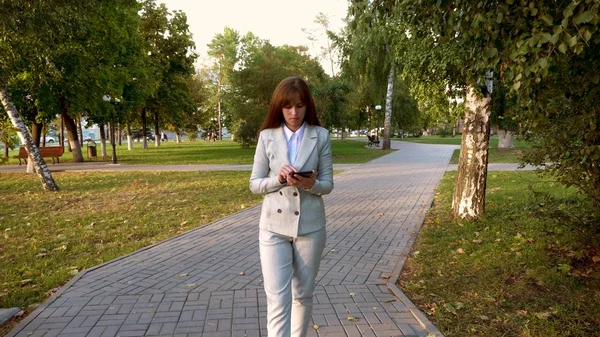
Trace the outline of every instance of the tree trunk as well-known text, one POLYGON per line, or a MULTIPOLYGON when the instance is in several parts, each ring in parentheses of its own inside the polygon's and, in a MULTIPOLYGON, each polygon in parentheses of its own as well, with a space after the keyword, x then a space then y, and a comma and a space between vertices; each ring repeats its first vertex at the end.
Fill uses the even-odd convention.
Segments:
POLYGON ((144 107, 142 110, 141 116, 142 124, 142 133, 143 149, 147 149, 148 147, 146 136, 147 124, 146 108, 144 107))
POLYGON ((59 135, 60 146, 62 146, 64 147, 65 136, 64 133, 64 120, 61 114, 60 119, 60 137, 59 135))
POLYGON ((117 142, 120 147, 122 144, 122 128, 120 123, 117 123, 117 142))
POLYGON ((116 140, 115 123, 113 122, 109 122, 109 129, 111 145, 112 154, 111 155, 111 161, 113 164, 117 164, 116 145, 116 140))
POLYGON ((219 80, 217 90, 218 88, 218 139, 221 140, 222 140, 222 119, 221 100, 221 82, 222 84, 221 80, 219 80))
POLYGON ((7 92, 4 88, 0 88, 0 99, 3 109, 7 112, 12 124, 17 130, 17 134, 28 153, 29 162, 34 163, 34 167, 35 171, 41 179, 44 190, 49 191, 58 191, 59 189, 39 151, 38 147, 35 145, 27 128, 11 100, 7 92))
POLYGON ((491 93, 487 93, 482 97, 477 95, 475 87, 469 86, 467 90, 467 95, 465 105, 465 116, 458 170, 455 182, 452 206, 454 216, 460 218, 477 218, 483 214, 485 206, 485 194, 487 175, 488 154, 490 131, 491 97, 491 93))
POLYGON ((83 129, 81 116, 77 118, 78 124, 77 122, 78 130, 78 134, 80 146, 84 147, 83 146, 83 129))
POLYGON ((100 135, 100 145, 101 155, 104 159, 105 158, 107 157, 106 140, 106 133, 105 126, 103 123, 99 123, 100 135))
POLYGON ((59 101, 61 112, 67 131, 67 135, 69 142, 73 155, 73 162, 83 162, 84 160, 82 153, 82 149, 79 139, 78 141, 77 126, 75 122, 68 114, 68 108, 65 101, 65 97, 60 97, 59 101))
MULTIPOLYGON (((34 143, 37 147, 40 147, 41 142, 45 147, 45 138, 46 137, 42 138, 43 135, 42 128, 43 127, 41 123, 38 123, 34 121, 32 124, 31 136, 34 143)), ((34 119, 36 118, 37 114, 36 108, 34 108, 34 119)))
POLYGON ((179 144, 183 142, 182 141, 181 136, 179 132, 178 131, 175 135, 177 143, 179 144))
POLYGON ((154 130, 155 146, 158 147, 160 146, 161 136, 160 138, 159 119, 159 115, 157 110, 155 111, 154 112, 154 130))
POLYGON ((502 129, 498 127, 497 132, 499 142, 498 143, 498 149, 513 149, 514 147, 515 134, 511 131, 502 129))
POLYGON ((390 133, 391 129, 392 104, 393 90, 394 86, 395 70, 394 64, 392 63, 388 79, 388 84, 387 89, 385 109, 384 130, 384 137, 382 147, 383 150, 389 150, 391 147, 390 133))
POLYGON ((126 124, 126 132, 127 138, 128 150, 133 150, 133 140, 131 132, 131 125, 128 121, 126 124))

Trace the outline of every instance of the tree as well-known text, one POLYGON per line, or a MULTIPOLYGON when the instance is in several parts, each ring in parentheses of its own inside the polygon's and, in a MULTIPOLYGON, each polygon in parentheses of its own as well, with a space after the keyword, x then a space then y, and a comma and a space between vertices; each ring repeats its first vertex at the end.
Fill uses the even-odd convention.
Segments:
POLYGON ((59 188, 50 173, 45 162, 42 157, 37 146, 35 146, 26 126, 22 121, 18 112, 12 103, 5 89, 0 88, 0 100, 4 109, 7 113, 14 127, 18 129, 17 133, 28 153, 30 161, 34 163, 35 172, 40 176, 42 183, 44 189, 48 191, 58 191, 59 188))
POLYGON ((390 135, 395 75, 399 59, 395 55, 397 49, 405 37, 395 24, 393 25, 394 16, 393 12, 395 1, 379 0, 375 1, 362 0, 353 1, 348 10, 348 28, 347 32, 350 48, 344 51, 349 54, 346 58, 346 69, 350 69, 359 74, 363 74, 361 80, 371 81, 383 90, 384 85, 386 89, 383 95, 374 95, 381 101, 385 96, 384 139, 382 149, 390 149, 390 135))
POLYGON ((208 55, 213 58, 213 72, 215 76, 217 91, 217 98, 216 96, 217 106, 218 136, 222 140, 222 135, 223 115, 222 110, 223 96, 227 96, 227 93, 232 91, 232 77, 237 63, 240 57, 240 37, 238 32, 226 26, 222 34, 216 34, 209 45, 208 55))
MULTIPOLYGON (((464 134, 453 204, 454 214, 459 217, 478 217, 484 209, 487 152, 489 113, 488 103, 490 92, 482 86, 485 76, 490 70, 497 74, 501 73, 503 80, 518 97, 521 107, 514 117, 529 127, 538 129, 538 136, 549 135, 542 132, 560 120, 550 118, 548 108, 560 115, 569 110, 565 102, 572 97, 569 92, 577 92, 575 97, 584 99, 585 105, 584 110, 573 114, 577 119, 590 121, 597 117, 597 101, 591 98, 596 96, 598 79, 594 80, 598 63, 596 58, 598 41, 598 1, 566 2, 547 1, 529 2, 508 1, 504 2, 481 2, 477 4, 469 1, 426 3, 403 0, 396 8, 413 41, 431 41, 435 47, 417 56, 427 61, 413 64, 417 69, 429 69, 419 75, 427 76, 435 72, 444 74, 450 84, 465 87, 467 91, 466 118, 477 132, 469 136, 464 134), (582 91, 559 85, 573 81, 577 72, 563 66, 567 60, 576 61, 577 69, 587 69, 577 75, 589 74, 587 84, 580 82, 582 91), (451 48, 454 52, 450 54, 456 67, 436 67, 432 61, 438 50, 451 48), (548 93, 560 94, 557 99, 551 99, 548 93), (475 162, 480 164, 471 166, 475 162)), ((600 153, 597 148, 598 132, 594 127, 584 128, 583 144, 580 136, 569 134, 577 141, 568 143, 581 143, 584 147, 577 159, 572 161, 555 152, 554 173, 574 183, 574 176, 595 187, 583 190, 593 194, 600 189, 597 164, 600 153), (567 172, 577 172, 573 176, 567 172)), ((546 153, 552 152, 548 146, 550 142, 546 142, 546 153)))

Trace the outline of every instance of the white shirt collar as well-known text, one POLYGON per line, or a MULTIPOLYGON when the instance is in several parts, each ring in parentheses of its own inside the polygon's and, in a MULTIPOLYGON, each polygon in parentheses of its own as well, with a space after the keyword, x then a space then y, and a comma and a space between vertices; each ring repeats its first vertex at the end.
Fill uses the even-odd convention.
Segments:
MULTIPOLYGON (((303 136, 303 133, 305 129, 306 122, 305 121, 302 125, 295 133, 297 136, 298 141, 301 141, 303 136)), ((284 132, 286 139, 287 142, 288 140, 289 142, 290 138, 294 132, 289 129, 284 122, 283 127, 284 132)))

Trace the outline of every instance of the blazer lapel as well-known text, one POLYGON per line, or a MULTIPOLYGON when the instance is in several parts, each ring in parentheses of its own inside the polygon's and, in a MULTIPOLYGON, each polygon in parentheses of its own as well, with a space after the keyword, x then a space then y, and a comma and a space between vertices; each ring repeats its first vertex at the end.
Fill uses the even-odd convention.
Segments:
POLYGON ((280 163, 281 161, 281 166, 286 165, 291 165, 289 158, 289 153, 287 145, 287 140, 285 134, 283 130, 283 126, 273 129, 272 136, 275 143, 275 147, 277 148, 277 153, 282 153, 285 155, 281 158, 280 163))
POLYGON ((317 143, 317 134, 316 130, 312 125, 306 124, 306 127, 296 159, 295 163, 293 166, 299 170, 303 167, 307 160, 314 149, 317 143))

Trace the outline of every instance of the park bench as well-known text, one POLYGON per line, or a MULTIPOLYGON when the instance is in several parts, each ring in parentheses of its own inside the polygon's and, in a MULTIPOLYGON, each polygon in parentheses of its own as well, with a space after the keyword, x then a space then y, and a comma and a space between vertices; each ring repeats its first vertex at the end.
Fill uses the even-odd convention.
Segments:
POLYGON ((369 135, 367 135, 368 141, 369 141, 368 145, 369 147, 373 145, 379 146, 380 141, 373 136, 369 135))
MULTIPOLYGON (((40 147, 38 148, 42 157, 51 157, 54 165, 54 163, 59 163, 59 157, 63 155, 64 151, 63 146, 55 146, 51 147, 40 147)), ((19 154, 14 157, 19 159, 19 165, 21 165, 21 159, 23 159, 25 163, 27 163, 28 155, 27 151, 26 151, 25 147, 19 147, 19 154)))

